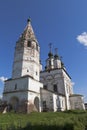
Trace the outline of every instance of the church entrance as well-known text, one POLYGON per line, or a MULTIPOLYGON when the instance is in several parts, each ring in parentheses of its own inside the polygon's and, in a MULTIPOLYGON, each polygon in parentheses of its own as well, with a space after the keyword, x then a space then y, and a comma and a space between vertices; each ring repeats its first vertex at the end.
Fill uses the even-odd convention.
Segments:
POLYGON ((10 103, 12 107, 12 108, 15 112, 18 111, 19 101, 20 100, 16 97, 12 97, 10 101, 10 103))
POLYGON ((34 102, 35 107, 36 111, 40 112, 39 111, 39 98, 37 97, 35 97, 34 102))

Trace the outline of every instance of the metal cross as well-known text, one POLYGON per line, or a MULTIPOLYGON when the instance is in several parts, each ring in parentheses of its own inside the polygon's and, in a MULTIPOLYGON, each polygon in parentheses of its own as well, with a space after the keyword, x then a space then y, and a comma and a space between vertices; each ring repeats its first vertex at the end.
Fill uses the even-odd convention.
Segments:
POLYGON ((57 56, 58 52, 58 48, 55 48, 55 53, 57 56))
POLYGON ((50 53, 52 50, 52 43, 49 43, 50 53))

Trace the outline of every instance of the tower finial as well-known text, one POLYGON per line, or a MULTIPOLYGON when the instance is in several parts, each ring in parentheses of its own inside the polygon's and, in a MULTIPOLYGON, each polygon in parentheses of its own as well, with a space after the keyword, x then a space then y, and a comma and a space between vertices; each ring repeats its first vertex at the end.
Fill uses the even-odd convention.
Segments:
POLYGON ((49 51, 48 55, 50 58, 53 57, 52 50, 52 43, 49 43, 49 47, 50 51, 49 51))
POLYGON ((51 53, 52 51, 52 43, 49 43, 49 47, 51 53))
POLYGON ((58 48, 55 48, 55 55, 58 55, 58 48))
POLYGON ((29 17, 27 20, 27 23, 31 22, 31 19, 29 17))
POLYGON ((55 56, 54 54, 55 59, 59 59, 58 52, 58 48, 55 48, 55 56))

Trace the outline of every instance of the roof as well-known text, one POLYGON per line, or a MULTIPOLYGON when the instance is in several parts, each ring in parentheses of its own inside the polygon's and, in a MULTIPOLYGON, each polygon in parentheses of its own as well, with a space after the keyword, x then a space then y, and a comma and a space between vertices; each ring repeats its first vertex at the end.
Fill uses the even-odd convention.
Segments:
POLYGON ((35 41, 38 45, 38 42, 35 35, 31 24, 31 20, 29 18, 27 21, 27 24, 23 32, 20 36, 18 40, 18 42, 21 41, 26 40, 35 41))
POLYGON ((79 96, 83 97, 83 95, 79 94, 73 94, 69 96, 72 97, 79 96))
POLYGON ((67 71, 63 68, 53 68, 53 69, 41 71, 40 73, 50 72, 49 73, 52 71, 57 70, 62 70, 63 69, 66 74, 67 74, 70 79, 71 79, 71 78, 67 71))

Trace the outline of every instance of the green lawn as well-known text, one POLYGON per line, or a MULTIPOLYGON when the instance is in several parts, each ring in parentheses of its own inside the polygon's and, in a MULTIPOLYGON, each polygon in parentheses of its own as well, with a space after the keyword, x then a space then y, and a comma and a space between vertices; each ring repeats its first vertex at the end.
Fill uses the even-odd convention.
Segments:
POLYGON ((85 111, 67 111, 65 112, 59 112, 51 113, 53 112, 43 113, 38 113, 22 114, 12 113, 0 114, 0 130, 87 130, 86 125, 87 127, 87 112, 85 111))

